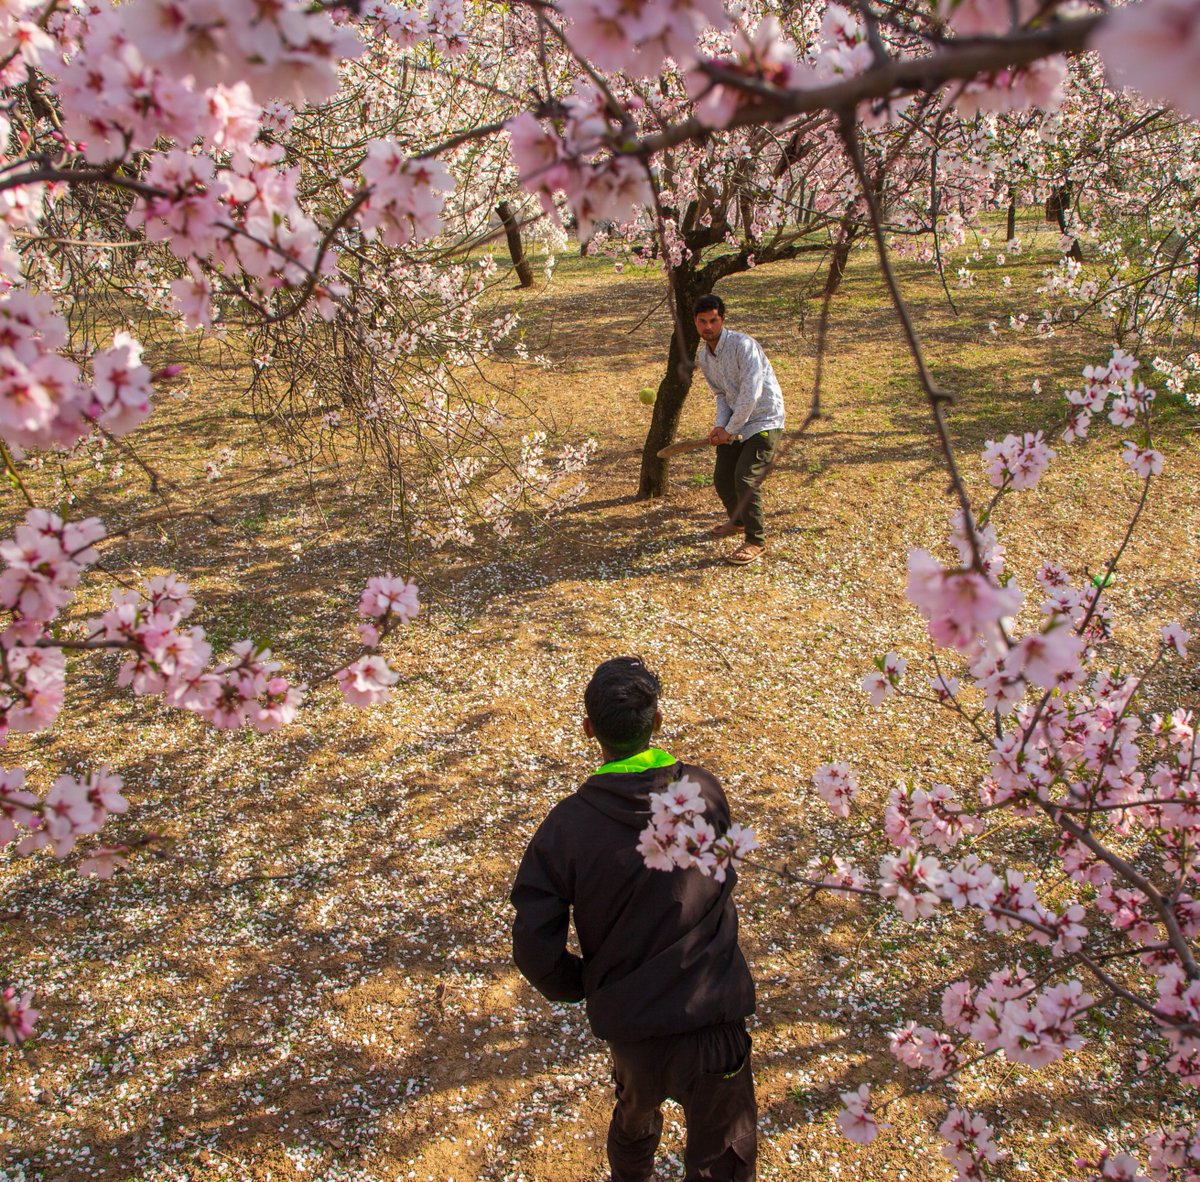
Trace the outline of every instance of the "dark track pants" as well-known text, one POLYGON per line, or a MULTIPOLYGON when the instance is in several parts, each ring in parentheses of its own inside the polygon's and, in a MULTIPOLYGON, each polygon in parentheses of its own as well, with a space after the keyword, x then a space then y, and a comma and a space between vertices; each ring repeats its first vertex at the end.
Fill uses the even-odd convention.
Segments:
POLYGON ((664 1099, 672 1098, 683 1106, 686 1121, 685 1182, 752 1182, 755 1176, 757 1114, 750 1057, 750 1038, 742 1021, 682 1034, 627 1043, 610 1043, 617 1097, 607 1141, 612 1182, 648 1182, 653 1176, 653 1162, 663 1125, 660 1106, 664 1099))
POLYGON ((758 433, 746 440, 717 446, 713 480, 717 492, 730 518, 744 526, 746 542, 762 545, 766 542, 759 485, 774 455, 781 431, 777 429, 758 433))

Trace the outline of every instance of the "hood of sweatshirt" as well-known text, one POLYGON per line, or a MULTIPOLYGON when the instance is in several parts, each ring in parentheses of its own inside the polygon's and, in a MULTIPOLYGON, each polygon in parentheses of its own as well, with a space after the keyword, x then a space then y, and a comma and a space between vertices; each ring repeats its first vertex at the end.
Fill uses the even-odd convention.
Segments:
POLYGON ((669 765, 638 772, 609 772, 592 775, 577 791, 579 795, 591 805, 607 816, 633 829, 641 830, 648 824, 651 816, 649 796, 663 790, 681 775, 682 764, 677 761, 669 765))

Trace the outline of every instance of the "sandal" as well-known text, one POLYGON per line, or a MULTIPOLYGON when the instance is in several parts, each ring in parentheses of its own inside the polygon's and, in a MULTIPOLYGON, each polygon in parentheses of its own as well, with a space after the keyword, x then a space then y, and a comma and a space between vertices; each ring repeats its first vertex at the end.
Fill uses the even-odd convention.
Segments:
POLYGON ((735 565, 746 565, 761 557, 767 547, 763 545, 746 542, 727 556, 727 563, 735 565))
POLYGON ((712 537, 721 538, 731 536, 742 528, 739 524, 731 520, 727 520, 712 527, 710 532, 712 537))

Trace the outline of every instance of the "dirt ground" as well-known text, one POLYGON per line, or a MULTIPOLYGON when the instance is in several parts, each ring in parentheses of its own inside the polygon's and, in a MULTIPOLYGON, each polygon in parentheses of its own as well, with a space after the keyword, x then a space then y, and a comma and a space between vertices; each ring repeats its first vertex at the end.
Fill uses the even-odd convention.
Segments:
MULTIPOLYGON (((603 1143, 610 1100, 606 1057, 577 1008, 545 1004, 509 963, 507 890, 523 847, 542 815, 598 762, 580 728, 582 688, 596 663, 618 653, 640 653, 665 682, 663 747, 722 776, 737 819, 756 828, 764 848, 737 888, 744 942, 760 991, 754 1027, 762 1179, 949 1179, 935 1130, 949 1098, 982 1110, 1003 1135, 1005 1179, 1070 1179, 1075 1157, 1132 1139, 1157 1118, 1197 1116, 1183 1096, 1137 1078, 1133 1058, 1145 1033, 1121 1016, 1097 1018, 1083 1051, 1042 1073, 991 1060, 930 1095, 901 1095, 917 1080, 886 1053, 886 1033, 908 1017, 935 1024, 941 988, 1019 955, 948 916, 907 927, 894 913, 803 895, 770 870, 837 850, 870 869, 884 851, 881 804, 897 777, 973 786, 983 758, 932 705, 894 700, 872 710, 858 683, 877 654, 905 652, 913 679, 931 673, 921 622, 903 597, 906 548, 917 544, 945 554, 950 505, 929 422, 870 255, 862 253, 834 305, 823 419, 787 452, 766 489, 770 552, 758 565, 735 570, 706 532, 718 517, 705 453, 673 461, 674 495, 648 504, 631 498, 649 413, 636 391, 659 380, 667 324, 654 271, 563 259, 550 286, 523 301, 530 347, 550 360, 528 378, 558 439, 599 442, 584 501, 551 521, 528 521, 514 542, 426 556, 409 570, 385 513, 363 502, 350 469, 324 471, 312 483, 271 463, 241 398, 245 373, 209 367, 189 400, 167 407, 134 438, 139 454, 173 481, 160 499, 120 456, 78 486, 78 511, 129 531, 105 552, 112 570, 179 570, 197 589, 197 620, 225 643, 251 633, 309 679, 352 649, 354 604, 365 576, 390 566, 421 580, 425 611, 387 650, 403 676, 389 704, 357 713, 323 682, 297 724, 274 736, 221 733, 115 687, 115 664, 75 661, 68 705, 52 734, 12 741, 3 757, 37 782, 105 760, 124 776, 133 808, 113 834, 162 830, 178 839, 170 859, 143 858, 109 884, 77 878, 70 867, 0 854, 5 974, 42 995, 43 1020, 28 1061, 0 1052, 0 1182, 193 1179, 583 1182, 605 1178, 603 1143), (834 1125, 838 1092, 874 1080, 891 1124, 869 1148, 842 1140, 834 1125), (840 822, 808 788, 813 768, 835 758, 856 766, 866 804, 840 822), (207 481, 202 462, 225 447, 234 454, 225 478, 207 481)), ((1005 329, 1009 312, 1030 305, 1043 254, 1032 223, 1011 290, 987 267, 952 316, 928 272, 902 267, 937 378, 960 396, 950 422, 973 491, 987 486, 977 454, 987 439, 1061 422, 1061 388, 1109 349, 1080 330, 1043 341, 1005 329)), ((1194 413, 1164 398, 1164 471, 1112 590, 1118 660, 1131 657, 1170 618, 1198 632, 1200 462, 1194 413)), ((1042 558, 1094 571, 1118 541, 1139 489, 1122 470, 1119 432, 1099 423, 1087 446, 1063 446, 1041 486, 1009 502, 996 521, 1019 584, 1028 590, 1042 558)), ((727 282, 728 323, 765 343, 798 422, 811 389, 816 307, 802 297, 808 269, 768 267, 727 282)), ((1150 689, 1152 704, 1194 703, 1200 681, 1194 658, 1150 689)), ((1010 823, 977 839, 989 859, 1033 858, 1027 831, 1010 823)), ((680 1111, 670 1106, 658 1177, 682 1178, 680 1111)), ((706 430, 711 406, 698 387, 687 407, 684 433, 706 430)))

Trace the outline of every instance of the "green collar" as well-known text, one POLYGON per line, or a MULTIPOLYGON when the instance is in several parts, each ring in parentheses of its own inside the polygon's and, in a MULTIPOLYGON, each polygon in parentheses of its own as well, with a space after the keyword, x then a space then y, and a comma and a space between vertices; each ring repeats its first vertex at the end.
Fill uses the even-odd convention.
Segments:
POLYGON ((605 763, 595 771, 595 775, 614 773, 635 773, 672 765, 678 762, 675 757, 665 751, 655 747, 650 747, 641 752, 626 758, 605 763))

